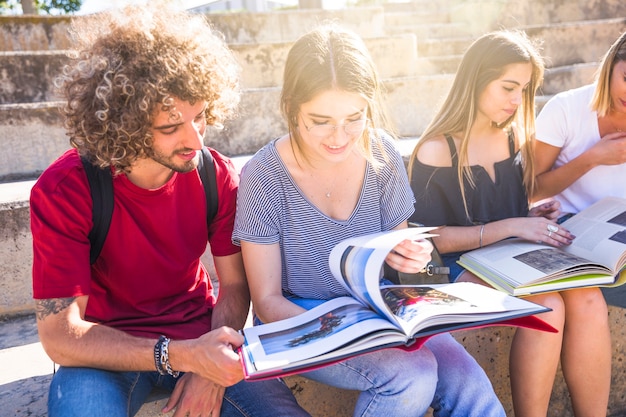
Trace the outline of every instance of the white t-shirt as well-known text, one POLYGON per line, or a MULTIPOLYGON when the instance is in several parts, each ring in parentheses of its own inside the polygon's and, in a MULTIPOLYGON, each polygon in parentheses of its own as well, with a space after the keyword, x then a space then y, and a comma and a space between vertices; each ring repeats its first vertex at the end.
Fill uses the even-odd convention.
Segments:
MULTIPOLYGON (((574 159, 600 141, 600 137, 596 112, 590 109, 590 104, 596 84, 592 84, 560 93, 555 96, 546 103, 536 121, 536 132, 537 140, 562 149, 554 164, 554 168, 558 168, 574 159)), ((626 164, 594 167, 554 198, 561 202, 561 209, 563 213, 577 213, 597 201, 608 196, 626 198, 626 164)))

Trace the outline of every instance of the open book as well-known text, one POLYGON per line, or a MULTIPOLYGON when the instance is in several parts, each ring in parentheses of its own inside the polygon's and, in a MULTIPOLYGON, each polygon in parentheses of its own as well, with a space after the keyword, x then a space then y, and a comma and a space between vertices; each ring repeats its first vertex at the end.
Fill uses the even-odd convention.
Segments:
POLYGON ((419 348, 429 336, 453 330, 497 324, 521 326, 550 331, 556 331, 533 315, 550 309, 478 284, 466 283, 427 285, 380 285, 385 258, 395 245, 403 240, 431 236, 426 233, 433 228, 412 228, 363 236, 342 241, 332 250, 329 261, 332 273, 353 296, 332 299, 296 317, 244 329, 245 342, 239 350, 246 378, 250 380, 277 377, 312 369, 358 354, 386 347, 419 348))
POLYGON ((486 247, 468 252, 462 255, 458 263, 493 286, 514 295, 526 295, 543 292, 555 291, 578 287, 599 286, 615 286, 623 284, 626 279, 624 268, 626 264, 626 199, 610 197, 601 200, 565 221, 561 226, 566 228, 576 237, 570 246, 559 248, 530 242, 519 239, 508 239, 486 247))

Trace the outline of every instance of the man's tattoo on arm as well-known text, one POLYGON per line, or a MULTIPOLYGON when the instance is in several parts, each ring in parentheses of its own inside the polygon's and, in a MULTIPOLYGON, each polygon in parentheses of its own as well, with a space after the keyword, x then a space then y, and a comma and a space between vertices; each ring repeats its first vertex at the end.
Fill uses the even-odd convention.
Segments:
POLYGON ((35 310, 36 316, 38 320, 42 320, 51 314, 57 314, 67 308, 71 304, 72 304, 77 297, 72 297, 68 298, 62 298, 48 299, 36 300, 35 310))

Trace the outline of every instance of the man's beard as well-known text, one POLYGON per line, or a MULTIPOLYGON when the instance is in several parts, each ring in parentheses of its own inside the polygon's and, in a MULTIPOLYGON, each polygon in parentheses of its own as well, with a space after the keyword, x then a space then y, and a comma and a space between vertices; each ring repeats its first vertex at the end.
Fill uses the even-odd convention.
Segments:
POLYGON ((176 156, 175 155, 179 153, 185 153, 192 152, 192 149, 184 149, 173 152, 171 155, 167 156, 153 149, 148 156, 155 161, 160 164, 176 172, 183 173, 190 172, 197 168, 199 160, 199 152, 197 151, 193 159, 176 164, 173 161, 176 156))

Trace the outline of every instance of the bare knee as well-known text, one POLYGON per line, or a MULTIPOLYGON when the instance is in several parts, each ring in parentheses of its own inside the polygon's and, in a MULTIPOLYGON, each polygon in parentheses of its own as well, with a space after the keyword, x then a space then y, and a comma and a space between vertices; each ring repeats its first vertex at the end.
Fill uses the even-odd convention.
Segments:
POLYGON ((559 292, 551 292, 549 293, 538 294, 525 298, 528 300, 551 309, 549 312, 539 314, 536 316, 549 324, 560 332, 563 330, 565 323, 566 306, 563 298, 559 292))
POLYGON ((565 308, 568 322, 570 319, 577 322, 584 321, 588 322, 591 321, 598 323, 608 323, 608 308, 604 296, 599 288, 595 287, 593 288, 586 288, 564 291, 562 295, 565 302, 565 308))

